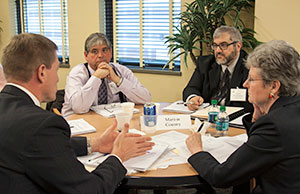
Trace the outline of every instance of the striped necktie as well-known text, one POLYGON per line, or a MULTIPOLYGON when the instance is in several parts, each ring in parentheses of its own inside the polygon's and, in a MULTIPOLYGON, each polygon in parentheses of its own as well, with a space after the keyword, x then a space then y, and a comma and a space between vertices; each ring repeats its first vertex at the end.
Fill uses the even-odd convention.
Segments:
POLYGON ((219 84, 219 86, 218 91, 215 98, 216 100, 217 98, 218 104, 225 98, 226 98, 230 88, 230 73, 227 67, 219 84))
POLYGON ((102 79, 102 82, 99 88, 98 97, 98 102, 99 106, 101 104, 107 104, 107 88, 106 83, 104 79, 102 79))

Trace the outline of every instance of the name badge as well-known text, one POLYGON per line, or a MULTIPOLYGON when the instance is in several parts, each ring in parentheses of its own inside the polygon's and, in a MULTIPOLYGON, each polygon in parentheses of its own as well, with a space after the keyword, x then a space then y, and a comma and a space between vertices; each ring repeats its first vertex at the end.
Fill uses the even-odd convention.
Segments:
POLYGON ((156 130, 163 130, 180 129, 191 129, 191 122, 190 115, 158 115, 157 119, 157 123, 156 130))
POLYGON ((242 88, 231 88, 230 97, 230 101, 246 101, 246 89, 242 88))

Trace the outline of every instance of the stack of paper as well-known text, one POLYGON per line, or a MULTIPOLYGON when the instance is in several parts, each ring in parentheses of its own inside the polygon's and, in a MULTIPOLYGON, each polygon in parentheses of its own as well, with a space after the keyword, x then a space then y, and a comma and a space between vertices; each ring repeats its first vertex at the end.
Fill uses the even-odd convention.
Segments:
POLYGON ((67 121, 70 126, 71 131, 71 135, 75 135, 88 133, 95 132, 96 130, 96 128, 91 125, 83 119, 76 119, 78 120, 73 120, 67 121))
MULTIPOLYGON (((177 101, 168 106, 162 109, 163 111, 179 113, 190 114, 194 112, 195 111, 189 110, 187 106, 185 106, 183 101, 177 101)), ((200 109, 202 109, 209 105, 209 103, 203 103, 200 107, 200 109)))
MULTIPOLYGON (((208 112, 210 108, 211 107, 207 107, 204 109, 200 109, 195 112, 192 114, 191 115, 192 118, 198 118, 206 120, 208 119, 208 112)), ((242 109, 244 108, 242 107, 234 107, 226 106, 226 113, 229 115, 242 109)))
MULTIPOLYGON (((92 110, 97 113, 107 118, 115 117, 115 113, 123 111, 122 110, 121 103, 113 103, 109 104, 92 106, 91 109, 92 110)), ((140 111, 138 109, 134 108, 133 113, 139 113, 140 111)))

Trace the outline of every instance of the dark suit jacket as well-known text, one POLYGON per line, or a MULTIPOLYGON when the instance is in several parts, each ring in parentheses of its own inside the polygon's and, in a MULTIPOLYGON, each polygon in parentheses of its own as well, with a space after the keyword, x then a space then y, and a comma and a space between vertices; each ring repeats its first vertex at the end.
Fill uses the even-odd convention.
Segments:
POLYGON ((253 192, 256 194, 300 194, 300 140, 300 97, 280 97, 272 106, 268 114, 257 120, 254 124, 250 125, 251 115, 245 118, 245 126, 251 128, 247 128, 248 141, 232 154, 224 163, 220 164, 207 152, 200 152, 193 155, 188 159, 189 162, 203 178, 216 187, 226 187, 242 183, 255 177, 257 181, 257 186, 253 192))
MULTIPOLYGON (((221 70, 221 66, 217 64, 214 55, 209 55, 207 56, 202 56, 198 57, 196 68, 189 82, 183 91, 183 100, 185 101, 190 95, 194 94, 200 96, 204 99, 204 102, 210 103, 213 96, 217 92, 220 79, 221 70)), ((248 76, 248 69, 244 65, 244 61, 247 56, 245 52, 241 50, 239 58, 231 78, 230 84, 230 88, 243 88, 243 84, 248 76)), ((230 91, 226 97, 225 104, 227 106, 239 106, 243 107, 247 104, 248 107, 250 103, 234 101, 230 101, 230 91)))
MULTIPOLYGON (((36 106, 28 95, 21 90, 13 86, 7 85, 0 94, 0 179, 0 192, 7 194, 46 194, 58 194, 62 193, 77 194, 113 193, 113 192, 125 175, 126 170, 117 158, 113 156, 110 157, 100 165, 91 173, 85 170, 84 166, 77 160, 70 141, 70 130, 68 124, 62 117, 36 106)), ((85 139, 78 139, 81 140, 72 142, 79 147, 81 143, 86 143, 85 139)), ((84 145, 78 153, 83 153, 87 151, 84 145)))

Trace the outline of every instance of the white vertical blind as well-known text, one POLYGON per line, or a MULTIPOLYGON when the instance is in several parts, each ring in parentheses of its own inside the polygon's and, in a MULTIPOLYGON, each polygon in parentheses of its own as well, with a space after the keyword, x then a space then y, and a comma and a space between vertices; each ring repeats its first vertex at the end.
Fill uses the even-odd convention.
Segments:
MULTIPOLYGON (((177 25, 180 23, 179 16, 181 8, 181 0, 116 0, 116 7, 115 5, 116 13, 116 37, 115 44, 117 53, 116 54, 116 59, 120 64, 139 65, 141 60, 145 67, 156 67, 161 68, 166 64, 170 57, 168 54, 167 46, 164 42, 166 41, 165 37, 170 35, 170 33, 174 32, 173 25, 177 25), (173 17, 170 17, 170 11, 171 13, 173 17), (140 17, 142 18, 141 23, 140 22, 140 17), (142 50, 142 54, 140 54, 140 50, 142 50), (142 8, 139 6, 142 5, 142 8)), ((180 66, 180 61, 176 60, 175 66, 180 66)))
POLYGON ((68 39, 67 6, 67 0, 21 0, 21 21, 23 21, 23 31, 21 32, 34 33, 41 34, 45 36, 50 39, 57 44, 58 48, 58 56, 61 62, 68 63, 69 61, 69 51, 68 47, 69 47, 68 39))

